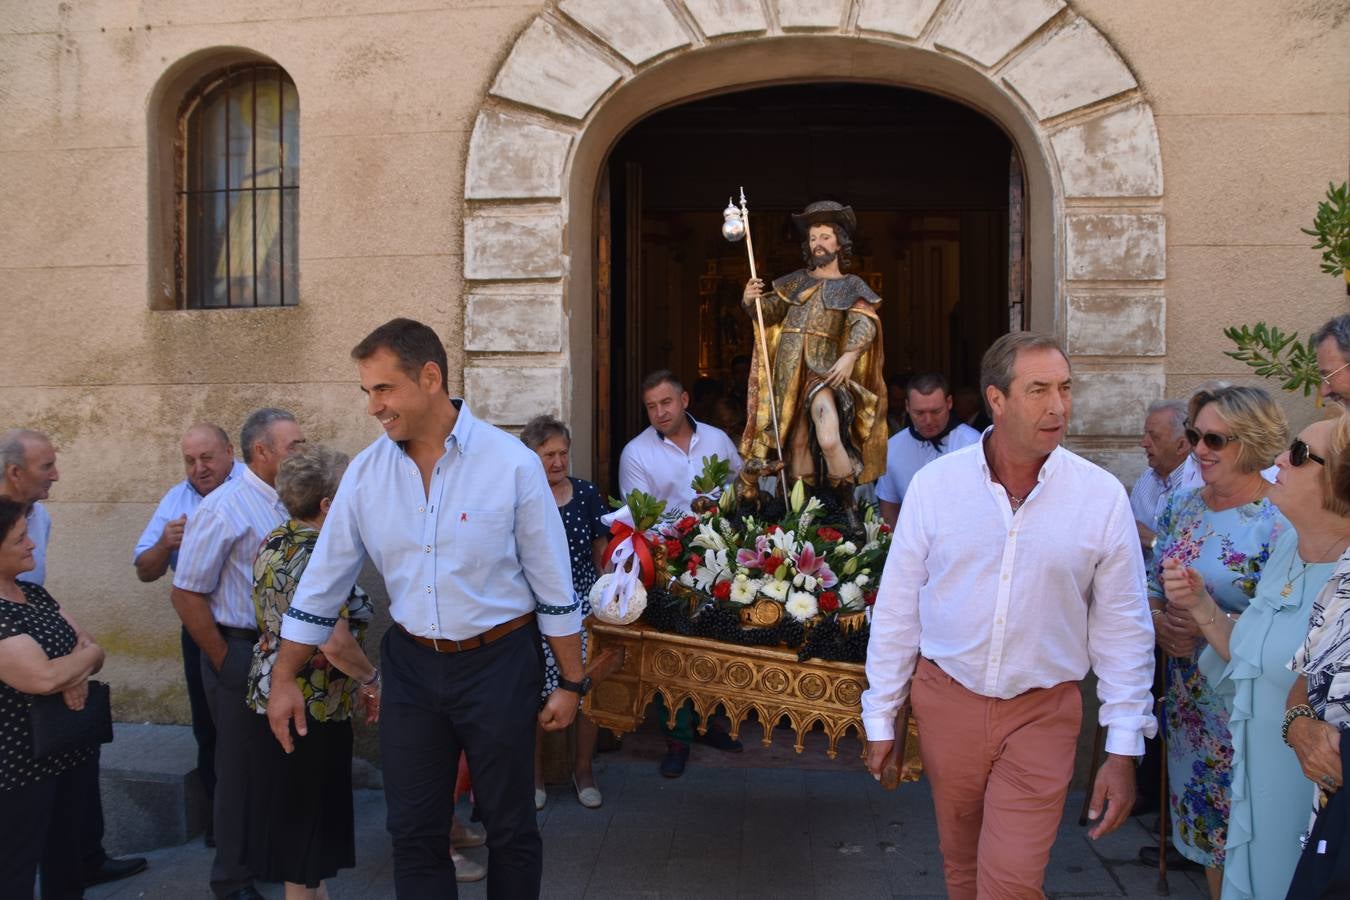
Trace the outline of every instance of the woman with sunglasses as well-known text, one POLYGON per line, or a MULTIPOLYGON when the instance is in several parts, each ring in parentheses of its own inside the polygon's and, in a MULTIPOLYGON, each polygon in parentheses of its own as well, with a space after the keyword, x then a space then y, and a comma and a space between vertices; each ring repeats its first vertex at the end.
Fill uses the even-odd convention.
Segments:
POLYGON ((1173 494, 1160 517, 1154 562, 1149 571, 1149 595, 1158 643, 1168 657, 1164 713, 1173 844, 1184 857, 1205 867, 1212 896, 1220 895, 1229 814, 1232 747, 1227 709, 1195 662, 1206 640, 1190 608, 1169 602, 1163 575, 1180 570, 1212 600, 1198 621, 1210 630, 1223 618, 1228 628, 1249 606, 1276 540, 1290 527, 1288 521, 1266 496, 1273 486, 1260 474, 1284 448, 1289 432, 1284 413, 1264 391, 1246 386, 1197 391, 1190 401, 1187 433, 1204 486, 1173 494))
POLYGON ((1296 675, 1285 665, 1305 640, 1312 605, 1331 576, 1337 560, 1350 544, 1350 505, 1336 496, 1332 479, 1350 444, 1350 418, 1310 424, 1277 460, 1279 475, 1268 496, 1294 527, 1277 538, 1248 609, 1234 622, 1208 592, 1200 574, 1176 561, 1165 563, 1162 579, 1169 606, 1189 613, 1208 645, 1199 657, 1199 668, 1227 708, 1233 749, 1231 795, 1222 890, 1223 898, 1284 897, 1299 855, 1297 836, 1308 821, 1308 787, 1294 752, 1280 739, 1285 702, 1296 675))

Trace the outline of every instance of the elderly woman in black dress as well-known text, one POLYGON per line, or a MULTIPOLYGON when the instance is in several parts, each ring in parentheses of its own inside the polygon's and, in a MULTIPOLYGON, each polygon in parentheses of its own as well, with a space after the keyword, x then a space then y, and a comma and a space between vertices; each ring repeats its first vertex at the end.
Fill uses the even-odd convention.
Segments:
MULTIPOLYGON (((608 533, 600 518, 606 511, 599 491, 592 483, 569 476, 570 431, 564 423, 551 416, 537 416, 522 431, 521 440, 539 455, 567 533, 573 585, 582 605, 582 616, 590 614, 589 593, 598 577, 608 533)), ((578 715, 576 722, 576 754, 573 780, 579 803, 588 808, 598 808, 603 801, 595 782, 592 766, 598 731, 596 724, 584 715, 578 715)), ((557 687, 559 669, 546 640, 542 642, 546 667, 543 694, 544 699, 557 687)), ((536 808, 542 808, 548 798, 543 786, 541 751, 542 735, 542 730, 536 736, 535 775, 536 808)), ((583 659, 586 652, 586 635, 583 631, 583 659)))
POLYGON ((82 710, 88 693, 88 679, 102 667, 105 652, 65 613, 43 587, 17 580, 17 576, 34 568, 34 542, 27 536, 27 506, 0 497, 0 849, 0 898, 32 898, 36 874, 41 871, 42 900, 63 900, 83 897, 77 809, 74 793, 88 767, 97 766, 93 745, 36 759, 33 754, 29 709, 35 696, 61 694, 68 708, 82 710))

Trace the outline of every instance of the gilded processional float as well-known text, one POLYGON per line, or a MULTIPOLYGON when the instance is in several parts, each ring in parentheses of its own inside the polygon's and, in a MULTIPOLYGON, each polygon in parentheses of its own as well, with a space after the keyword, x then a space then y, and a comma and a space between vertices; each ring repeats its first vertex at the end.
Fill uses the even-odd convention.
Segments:
MULTIPOLYGON (((609 518, 612 538, 605 555, 613 571, 601 576, 590 594, 594 614, 588 621, 593 688, 584 701, 586 713, 600 726, 621 733, 637 728, 651 699, 662 696, 671 721, 687 699, 702 717, 700 732, 719 705, 730 718, 733 738, 753 710, 768 746, 777 723, 790 722, 800 754, 805 733, 821 725, 832 759, 849 729, 863 739, 860 702, 871 609, 890 542, 890 530, 871 507, 858 509, 854 490, 884 473, 887 437, 879 297, 859 276, 845 274, 857 221, 851 208, 825 200, 792 217, 802 235, 807 267, 775 280, 767 289, 756 273, 746 198, 742 190, 739 207, 730 202, 723 214, 725 238, 746 243, 751 275, 742 302, 755 327, 755 346, 747 394, 747 424, 739 446, 744 465, 734 477, 729 463, 710 456, 692 486, 698 496, 688 511, 666 511, 664 503, 634 490, 609 518)), ((906 704, 898 716, 895 747, 882 779, 887 788, 919 777, 917 734, 906 704)))

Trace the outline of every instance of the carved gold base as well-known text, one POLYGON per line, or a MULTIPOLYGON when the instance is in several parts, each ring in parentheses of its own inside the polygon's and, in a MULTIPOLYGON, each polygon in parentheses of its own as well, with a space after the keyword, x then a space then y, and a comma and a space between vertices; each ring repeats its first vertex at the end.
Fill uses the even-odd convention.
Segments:
MULTIPOLYGON (((860 699, 867 683, 861 664, 812 660, 798 662, 795 651, 775 648, 747 647, 656 631, 641 623, 625 626, 611 625, 587 619, 594 685, 585 700, 585 713, 598 725, 620 733, 634 730, 643 719, 646 706, 658 695, 664 699, 672 728, 676 711, 688 698, 702 718, 700 733, 705 730, 708 717, 721 704, 731 721, 731 736, 736 737, 749 712, 754 709, 763 732, 762 745, 771 746, 774 727, 786 716, 795 733, 794 749, 800 754, 804 750, 803 736, 820 722, 828 741, 827 756, 836 758, 839 740, 850 730, 863 740, 860 699)), ((901 776, 901 781, 917 781, 922 768, 919 760, 916 725, 909 717, 901 776)))

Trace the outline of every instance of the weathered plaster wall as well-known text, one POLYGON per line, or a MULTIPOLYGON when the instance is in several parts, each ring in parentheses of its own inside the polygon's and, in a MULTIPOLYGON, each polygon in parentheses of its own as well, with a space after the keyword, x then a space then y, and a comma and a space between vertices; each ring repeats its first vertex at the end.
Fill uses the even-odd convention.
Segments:
MULTIPOLYGON (((1134 410, 1163 391, 1179 395, 1204 378, 1245 374, 1222 354, 1221 324, 1262 319, 1305 332, 1347 306, 1343 288, 1317 270, 1317 256, 1300 233, 1329 180, 1346 179, 1350 132, 1350 34, 1343 3, 1309 0, 1224 2, 993 0, 642 0, 568 0, 560 5, 506 0, 368 0, 210 3, 193 0, 92 0, 83 3, 0 1, 0 252, 0 427, 24 423, 53 433, 61 452, 49 587, 116 651, 109 670, 125 718, 183 719, 176 632, 165 583, 140 586, 129 565, 130 548, 162 491, 180 476, 176 439, 187 423, 210 417, 234 432, 247 409, 265 403, 292 406, 313 436, 354 452, 377 434, 363 414, 346 351, 367 329, 393 315, 410 314, 434 323, 450 348, 453 381, 504 422, 518 419, 518 398, 584 415, 590 374, 567 369, 589 339, 583 294, 563 299, 563 283, 577 265, 567 208, 588 216, 586 197, 565 197, 574 128, 595 104, 617 96, 619 75, 686 53, 694 35, 728 41, 769 29, 795 36, 874 33, 955 47, 978 67, 996 64, 1013 49, 1005 37, 1052 25, 999 70, 1032 117, 1048 117, 1066 218, 1052 233, 1068 274, 1089 274, 1092 285, 1034 283, 1082 366, 1085 388, 1075 417, 1079 443, 1124 474, 1143 462, 1127 445, 1134 410), (279 61, 296 81, 301 101, 301 306, 285 310, 189 312, 151 311, 148 264, 148 103, 158 81, 181 59, 210 47, 240 47, 279 61), (517 40, 549 42, 534 23, 541 10, 566 25, 581 54, 553 74, 557 89, 558 118, 523 106, 517 40), (534 152, 528 166, 470 150, 474 140, 493 147, 504 133, 528 134, 534 152), (1059 115, 1076 101, 1126 86, 1126 76, 1138 84, 1137 100, 1059 115), (1138 165, 1137 142, 1155 135, 1162 166, 1138 165), (1052 77, 1087 55, 1100 61, 1066 82, 1052 77), (1121 231, 1120 204, 1102 197, 1142 197, 1121 231), (525 275, 497 246, 521 248, 525 275), (466 182, 483 192, 464 200, 466 182)), ((857 53, 858 72, 878 69, 879 50, 857 53)), ((1302 398, 1286 399, 1297 421, 1316 414, 1302 398)), ((669 92, 657 79, 632 88, 669 92)))

